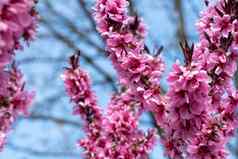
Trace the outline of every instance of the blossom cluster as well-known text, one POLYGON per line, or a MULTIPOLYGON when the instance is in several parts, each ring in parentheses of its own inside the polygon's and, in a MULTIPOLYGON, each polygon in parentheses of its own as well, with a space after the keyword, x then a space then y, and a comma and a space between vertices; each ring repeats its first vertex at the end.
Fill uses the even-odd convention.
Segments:
POLYGON ((8 132, 10 131, 12 123, 14 122, 19 115, 28 115, 28 109, 32 102, 33 96, 34 98, 34 94, 35 93, 26 91, 24 87, 25 87, 25 82, 23 81, 21 72, 14 66, 13 65, 11 70, 5 71, 0 72, 0 149, 2 149, 5 143, 5 140, 8 132))
POLYGON ((194 48, 189 48, 188 45, 183 49, 187 63, 185 67, 176 65, 168 80, 170 84, 170 89, 167 94, 169 111, 168 120, 168 128, 165 127, 165 134, 163 138, 168 156, 179 159, 184 157, 193 159, 208 158, 226 158, 227 154, 226 145, 233 134, 237 124, 237 117, 236 113, 237 105, 237 92, 233 83, 233 78, 236 71, 237 65, 236 65, 238 50, 236 38, 237 38, 237 28, 238 2, 233 0, 220 0, 214 5, 209 5, 207 9, 203 12, 201 18, 197 24, 199 35, 199 41, 194 48), (185 106, 188 110, 184 109, 185 106))
POLYGON ((141 102, 146 109, 147 110, 155 111, 163 113, 164 108, 162 102, 160 94, 160 79, 164 69, 164 64, 161 59, 159 55, 153 56, 148 54, 148 50, 145 46, 144 40, 146 33, 146 28, 141 18, 128 16, 126 12, 126 8, 128 5, 128 0, 114 0, 110 1, 106 0, 99 0, 96 2, 95 13, 95 19, 98 25, 98 30, 102 35, 106 42, 106 49, 111 60, 113 64, 119 75, 119 80, 122 85, 133 90, 135 94, 137 94, 141 102))
POLYGON ((207 10, 202 13, 202 17, 197 24, 200 35, 200 42, 198 43, 194 53, 194 61, 200 65, 201 69, 206 70, 211 79, 209 85, 210 85, 209 92, 211 107, 210 114, 212 114, 207 124, 203 127, 202 131, 199 132, 190 146, 190 151, 189 156, 194 158, 199 155, 201 155, 212 158, 226 158, 227 153, 225 148, 231 136, 234 135, 234 131, 237 127, 237 117, 236 113, 237 105, 237 91, 234 86, 233 79, 234 75, 237 70, 238 44, 237 42, 238 34, 238 2, 234 0, 227 0, 223 1, 219 1, 214 5, 209 6, 207 10), (207 153, 200 154, 198 150, 203 149, 207 151, 207 153), (204 146, 208 146, 205 149, 204 146))
POLYGON ((10 130, 12 124, 18 116, 23 114, 27 116, 27 110, 31 103, 34 96, 34 93, 25 90, 25 83, 22 74, 15 64, 12 64, 12 67, 9 67, 9 64, 13 63, 15 51, 21 49, 22 47, 20 43, 22 39, 28 42, 34 37, 36 27, 36 23, 38 18, 37 14, 35 10, 35 5, 36 1, 32 0, 1 0, 0 3, 0 82, 0 145, 0 151, 3 148, 7 134, 10 130))
POLYGON ((88 158, 102 159, 109 158, 107 159, 116 158, 126 159, 133 158, 148 158, 148 154, 153 146, 156 138, 156 134, 154 130, 150 130, 146 133, 138 129, 138 123, 142 108, 139 103, 135 100, 135 97, 130 90, 125 91, 127 92, 122 92, 113 96, 107 110, 106 115, 102 115, 102 111, 96 103, 96 99, 94 93, 90 87, 90 81, 87 73, 80 69, 78 63, 79 55, 73 55, 70 59, 70 67, 66 69, 62 77, 64 81, 67 92, 75 106, 74 107, 74 114, 80 115, 84 122, 84 126, 86 134, 86 138, 79 141, 79 145, 81 145, 85 150, 85 157, 88 158))
POLYGON ((170 87, 169 91, 166 95, 167 99, 167 109, 168 113, 166 116, 166 120, 164 126, 164 134, 162 140, 166 148, 166 153, 172 158, 180 158, 183 154, 183 149, 186 144, 190 143, 196 133, 201 130, 203 126, 207 121, 209 117, 208 115, 209 107, 209 100, 208 93, 209 91, 208 76, 206 72, 197 68, 193 64, 186 67, 184 66, 179 66, 179 64, 175 64, 173 67, 173 70, 170 74, 168 80, 170 87))
POLYGON ((1 38, 0 43, 0 68, 10 63, 13 56, 15 52, 14 51, 15 49, 19 49, 21 48, 20 39, 24 37, 24 40, 28 41, 32 39, 35 33, 36 24, 37 20, 37 14, 34 8, 35 4, 35 0, 2 0, 0 3, 0 34, 1 38))
POLYGON ((78 57, 71 58, 71 68, 66 70, 63 77, 68 94, 76 105, 77 110, 83 119, 86 119, 87 138, 79 143, 85 150, 86 158, 106 158, 110 159, 119 158, 148 158, 148 153, 152 148, 156 140, 156 131, 153 129, 145 133, 138 128, 138 124, 139 118, 143 112, 148 112, 152 113, 156 121, 156 126, 160 130, 160 140, 165 149, 165 155, 172 159, 181 159, 185 158, 190 159, 223 159, 227 158, 228 153, 226 149, 227 144, 237 128, 237 120, 238 92, 235 87, 233 81, 234 74, 237 70, 238 48, 238 0, 219 0, 214 4, 206 1, 207 9, 202 13, 197 25, 199 33, 199 42, 191 47, 185 41, 185 45, 181 44, 185 59, 184 65, 177 62, 174 66, 168 77, 169 89, 167 93, 161 94, 160 80, 165 66, 159 54, 152 55, 149 51, 145 44, 145 38, 147 33, 145 23, 137 16, 133 17, 128 15, 127 10, 129 3, 127 0, 97 0, 94 10, 94 15, 98 30, 105 41, 107 54, 111 60, 118 74, 120 84, 125 88, 126 92, 121 92, 112 97, 105 115, 102 115, 100 108, 96 105, 94 96, 90 89, 88 76, 80 69, 77 62, 78 57), (90 111, 89 115, 84 110, 86 105, 90 111), (95 131, 97 135, 92 135, 95 131))

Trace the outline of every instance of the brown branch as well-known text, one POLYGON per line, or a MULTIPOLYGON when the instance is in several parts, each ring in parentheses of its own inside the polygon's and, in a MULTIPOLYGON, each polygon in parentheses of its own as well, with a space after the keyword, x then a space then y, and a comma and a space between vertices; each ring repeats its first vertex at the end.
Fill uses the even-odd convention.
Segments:
MULTIPOLYGON (((67 17, 56 10, 54 8, 49 2, 50 1, 46 1, 46 3, 45 3, 47 8, 54 16, 59 17, 60 17, 60 19, 65 25, 66 26, 74 33, 79 36, 80 39, 85 41, 88 44, 96 48, 99 53, 105 53, 105 49, 101 47, 96 43, 89 38, 88 34, 85 33, 79 30, 77 26, 68 18, 67 17)), ((106 55, 104 54, 99 54, 102 55, 106 55)))
POLYGON ((133 16, 136 16, 137 14, 137 13, 134 2, 132 1, 134 0, 128 0, 129 4, 130 4, 129 7, 129 14, 133 16))
POLYGON ((42 121, 50 121, 60 125, 66 125, 64 124, 70 125, 77 128, 81 128, 81 124, 77 122, 61 118, 47 115, 33 113, 33 114, 30 115, 27 120, 29 119, 35 121, 33 120, 42 121))
POLYGON ((13 150, 16 151, 25 153, 30 155, 43 157, 49 156, 58 157, 76 157, 80 156, 79 154, 71 152, 60 152, 46 151, 42 151, 34 149, 31 147, 24 147, 16 145, 12 143, 8 143, 7 146, 8 148, 13 150))
POLYGON ((92 12, 91 14, 90 10, 87 9, 86 4, 84 0, 77 0, 85 14, 89 20, 91 24, 91 25, 94 30, 99 36, 101 39, 101 37, 97 31, 96 26, 96 24, 92 16, 92 12))
POLYGON ((56 57, 58 58, 52 57, 39 57, 41 58, 35 57, 27 57, 29 58, 24 58, 18 61, 18 62, 20 65, 32 63, 38 62, 43 63, 58 63, 65 62, 67 59, 64 57, 56 57))
POLYGON ((178 22, 179 20, 178 24, 177 33, 178 41, 183 42, 187 39, 186 30, 184 17, 183 12, 182 4, 182 0, 174 0, 175 8, 175 10, 178 16, 178 22))
MULTIPOLYGON (((79 49, 73 41, 71 40, 66 36, 59 32, 49 23, 43 19, 42 18, 42 23, 47 26, 48 30, 50 31, 54 38, 55 38, 61 42, 69 48, 75 50, 73 51, 78 51, 79 49)), ((111 76, 111 75, 106 72, 106 71, 101 68, 101 66, 94 62, 94 60, 89 56, 81 50, 81 57, 91 66, 99 73, 105 78, 112 87, 114 91, 117 91, 117 88, 114 82, 114 80, 111 76)))

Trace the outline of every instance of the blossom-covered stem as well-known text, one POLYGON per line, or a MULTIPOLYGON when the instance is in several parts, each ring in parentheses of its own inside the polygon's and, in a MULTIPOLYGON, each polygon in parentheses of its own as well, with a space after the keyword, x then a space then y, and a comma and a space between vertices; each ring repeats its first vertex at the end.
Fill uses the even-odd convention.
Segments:
POLYGON ((84 125, 88 139, 88 140, 97 141, 97 139, 100 135, 102 126, 102 119, 103 121, 102 114, 100 108, 97 104, 95 95, 93 91, 91 89, 91 85, 88 74, 81 69, 78 64, 79 56, 79 54, 76 54, 70 57, 70 67, 66 69, 63 75, 62 76, 63 79, 65 84, 66 90, 72 101, 75 104, 74 109, 74 114, 76 115, 80 115, 81 117, 84 121, 84 125))
POLYGON ((34 96, 34 93, 25 90, 25 83, 22 78, 23 78, 22 74, 14 65, 9 69, 8 65, 14 61, 15 50, 23 48, 20 43, 22 39, 28 42, 34 37, 36 27, 36 23, 38 18, 35 8, 36 0, 1 0, 0 3, 0 150, 2 150, 5 143, 6 137, 11 128, 12 123, 14 122, 19 115, 27 115, 27 111, 31 103, 34 96))
POLYGON ((194 139, 188 147, 188 157, 193 159, 202 158, 220 158, 222 159, 227 157, 226 146, 227 143, 237 127, 237 117, 236 113, 237 107, 237 91, 234 86, 233 79, 235 73, 237 69, 238 45, 238 1, 234 0, 220 0, 214 4, 209 4, 207 1, 208 8, 202 13, 202 17, 197 24, 200 35, 200 41, 196 46, 193 58, 193 61, 202 69, 206 71, 210 77, 209 86, 210 84, 209 95, 211 99, 209 109, 210 117, 206 125, 204 125, 200 132, 199 131, 194 139))
POLYGON ((164 64, 159 56, 154 57, 151 55, 149 55, 145 47, 144 40, 146 34, 146 30, 145 26, 140 18, 136 17, 131 17, 127 15, 127 10, 126 8, 129 4, 127 0, 97 0, 95 10, 95 18, 98 28, 98 30, 106 41, 107 49, 108 54, 113 63, 113 64, 119 75, 119 79, 120 83, 134 91, 134 93, 138 95, 138 97, 145 108, 150 111, 154 112, 156 118, 159 124, 161 123, 165 108, 162 98, 160 95, 160 78, 162 73, 164 69, 164 64))
POLYGON ((0 57, 0 68, 4 67, 7 64, 11 63, 15 53, 15 50, 18 49, 22 48, 21 44, 20 43, 21 38, 22 38, 27 41, 31 40, 34 36, 36 31, 36 28, 38 17, 37 13, 35 9, 35 5, 36 1, 34 0, 1 0, 0 3, 0 57))
MULTIPOLYGON (((235 0, 220 0, 214 5, 210 5, 207 10, 203 13, 198 25, 198 29, 200 33, 200 42, 194 47, 189 48, 187 44, 182 47, 185 54, 185 67, 179 64, 175 64, 172 71, 169 76, 168 80, 170 88, 167 94, 163 98, 160 94, 160 86, 159 81, 164 68, 164 65, 160 57, 149 55, 145 46, 144 41, 146 34, 145 26, 140 18, 128 16, 126 8, 128 5, 128 0, 96 0, 95 17, 99 31, 106 42, 107 50, 109 56, 119 75, 120 83, 127 89, 126 93, 122 93, 113 97, 108 107, 107 116, 103 118, 99 110, 95 105, 91 110, 89 115, 80 109, 77 109, 86 121, 88 137, 79 143, 85 148, 87 158, 118 158, 122 157, 133 158, 147 158, 150 146, 144 149, 144 144, 147 139, 152 146, 155 135, 150 134, 148 139, 144 133, 138 129, 137 123, 140 115, 143 111, 148 110, 155 114, 158 124, 162 126, 163 130, 161 138, 168 156, 174 159, 178 159, 187 158, 192 159, 215 158, 226 158, 226 151, 225 146, 237 125, 237 119, 236 110, 238 102, 238 94, 232 83, 232 79, 236 70, 236 63, 238 51, 238 2, 235 0), (91 138, 91 129, 97 134, 91 138), (93 129, 89 125, 93 122, 93 129), (101 127, 94 126, 100 123, 101 127)), ((89 88, 88 82, 77 79, 85 76, 82 70, 78 69, 77 61, 78 57, 74 55, 71 59, 71 64, 72 68, 67 69, 64 77, 67 90, 72 99, 79 107, 85 109, 78 102, 84 103, 88 96, 78 97, 79 93, 77 87, 84 88, 89 88)), ((89 101, 93 101, 90 106, 94 106, 95 102, 89 95, 89 101)), ((209 1, 206 1, 206 5, 209 5, 209 1)))
POLYGON ((31 104, 34 96, 34 92, 29 92, 25 90, 25 84, 22 78, 22 75, 20 71, 14 66, 13 66, 11 70, 6 71, 4 70, 0 72, 0 149, 2 150, 6 140, 7 134, 10 131, 12 123, 14 122, 19 115, 28 115, 28 111, 29 107, 31 104))
POLYGON ((89 133, 93 133, 97 131, 99 131, 101 122, 102 122, 102 114, 100 108, 97 104, 96 97, 94 93, 91 89, 91 83, 88 74, 81 69, 78 64, 79 60, 79 54, 76 54, 70 57, 70 67, 66 69, 63 75, 62 76, 63 79, 65 84, 66 90, 72 101, 75 104, 74 109, 74 114, 79 115, 81 116, 84 121, 85 119, 85 124, 86 128, 89 133))
POLYGON ((221 102, 223 101, 222 97, 225 93, 232 94, 234 91, 234 86, 232 80, 237 69, 237 65, 236 62, 238 58, 238 2, 235 0, 219 0, 216 4, 212 4, 203 12, 201 17, 197 25, 200 35, 200 42, 196 46, 194 55, 192 60, 200 65, 202 69, 206 70, 211 78, 211 82, 210 83, 211 87, 210 92, 210 96, 212 96, 212 103, 217 110, 215 111, 222 111, 222 106, 221 102))
POLYGON ((183 158, 186 154, 186 148, 198 131, 200 131, 209 118, 209 92, 209 79, 206 71, 202 70, 198 67, 192 61, 193 49, 193 45, 190 49, 186 41, 185 45, 181 45, 185 56, 185 66, 182 66, 178 63, 174 64, 172 72, 169 75, 168 80, 170 88, 166 95, 167 101, 167 110, 166 121, 164 125, 164 132, 162 138, 162 143, 164 144, 166 153, 168 156, 174 159, 178 159, 183 158))
POLYGON ((135 96, 132 91, 128 90, 126 92, 118 94, 112 97, 111 101, 108 107, 107 112, 105 117, 103 117, 100 108, 96 104, 96 100, 93 92, 91 91, 89 78, 87 74, 79 68, 78 61, 79 58, 78 55, 73 55, 70 59, 70 68, 67 68, 63 76, 64 81, 67 92, 71 99, 75 104, 74 111, 76 115, 80 115, 84 119, 85 123, 86 133, 87 137, 79 141, 79 144, 85 149, 84 153, 86 158, 92 159, 131 158, 148 158, 148 154, 152 148, 155 142, 156 134, 154 130, 151 130, 146 133, 138 129, 138 123, 142 110, 141 104, 137 101, 135 96))
POLYGON ((147 159, 149 158, 149 154, 154 146, 157 138, 156 131, 153 129, 148 130, 146 133, 138 128, 139 124, 139 118, 143 112, 143 108, 141 104, 138 100, 133 91, 129 89, 124 92, 122 92, 113 96, 109 104, 108 109, 106 115, 107 115, 104 124, 106 132, 107 140, 111 141, 109 150, 111 151, 111 154, 106 157, 113 158, 140 158, 147 159))

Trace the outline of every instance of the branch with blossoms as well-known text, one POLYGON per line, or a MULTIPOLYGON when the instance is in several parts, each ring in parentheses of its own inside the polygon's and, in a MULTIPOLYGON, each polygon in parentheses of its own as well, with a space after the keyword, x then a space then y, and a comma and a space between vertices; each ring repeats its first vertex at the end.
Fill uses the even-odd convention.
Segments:
POLYGON ((22 49, 22 45, 20 44, 20 40, 22 39, 28 42, 32 40, 34 36, 36 27, 36 23, 38 18, 34 7, 36 2, 33 0, 20 0, 16 1, 12 0, 4 0, 0 2, 0 67, 0 150, 2 150, 4 146, 7 135, 11 129, 11 126, 18 116, 23 114, 26 115, 28 114, 28 109, 31 103, 34 96, 34 92, 29 92, 25 90, 25 83, 23 80, 23 75, 13 62, 16 50, 22 49), (12 63, 13 63, 11 67, 7 66, 12 63))
POLYGON ((94 94, 90 87, 90 82, 87 73, 80 69, 78 64, 79 56, 77 53, 70 58, 70 67, 66 69, 66 70, 62 77, 65 83, 66 89, 68 94, 71 98, 75 105, 74 108, 74 114, 81 116, 84 121, 84 126, 87 138, 79 141, 79 143, 85 150, 85 158, 103 158, 107 157, 112 158, 116 158, 120 156, 126 156, 129 158, 142 158, 146 157, 148 152, 152 147, 155 140, 156 135, 154 130, 150 130, 146 134, 138 129, 138 123, 142 108, 140 104, 136 99, 135 96, 131 90, 127 90, 126 92, 122 92, 113 96, 109 105, 108 110, 105 117, 104 117, 100 108, 96 103, 95 95, 94 94))
POLYGON ((226 146, 230 139, 234 134, 237 124, 237 116, 236 111, 238 104, 238 92, 235 88, 233 81, 234 74, 237 70, 238 40, 238 0, 218 0, 214 5, 206 1, 207 9, 202 13, 197 25, 199 36, 199 41, 196 45, 189 46, 188 42, 181 43, 181 47, 184 54, 185 60, 184 64, 176 62, 167 80, 169 84, 169 89, 167 93, 163 95, 160 88, 160 80, 165 66, 159 54, 153 56, 149 53, 144 41, 147 33, 145 24, 142 19, 137 16, 129 16, 127 13, 127 8, 129 4, 127 0, 97 0, 94 10, 94 15, 98 30, 106 44, 106 50, 107 54, 119 76, 119 82, 126 90, 113 96, 105 114, 102 113, 95 100, 95 96, 91 89, 88 75, 82 70, 78 64, 79 56, 75 55, 70 58, 70 68, 67 68, 63 76, 67 92, 71 98, 75 105, 76 111, 85 121, 85 125, 87 137, 79 142, 84 149, 85 157, 93 159, 108 158, 149 158, 149 153, 152 149, 157 138, 155 129, 150 130, 146 133, 138 128, 138 124, 139 118, 143 112, 148 112, 152 113, 156 119, 157 124, 162 130, 160 136, 160 140, 165 149, 165 155, 172 159, 180 159, 184 158, 193 159, 213 158, 223 159, 227 158, 228 154, 226 146))

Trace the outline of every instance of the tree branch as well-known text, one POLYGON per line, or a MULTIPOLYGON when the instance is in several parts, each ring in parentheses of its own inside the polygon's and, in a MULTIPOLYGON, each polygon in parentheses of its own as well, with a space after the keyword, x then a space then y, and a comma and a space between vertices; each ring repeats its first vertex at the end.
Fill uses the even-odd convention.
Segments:
MULTIPOLYGON (((111 85, 114 91, 117 91, 117 88, 114 82, 114 80, 111 76, 110 74, 109 74, 104 70, 96 63, 95 63, 93 59, 81 50, 81 57, 91 66, 104 77, 107 82, 111 85)), ((48 22, 44 20, 42 20, 42 23, 47 26, 47 27, 53 36, 55 38, 71 49, 75 50, 73 51, 78 51, 79 49, 74 43, 74 42, 61 33, 59 32, 54 28, 48 22)))
POLYGON ((184 42, 187 38, 186 32, 185 23, 183 12, 182 4, 182 0, 174 0, 175 8, 175 10, 178 15, 178 19, 179 23, 178 21, 177 35, 178 39, 180 42, 184 42))

